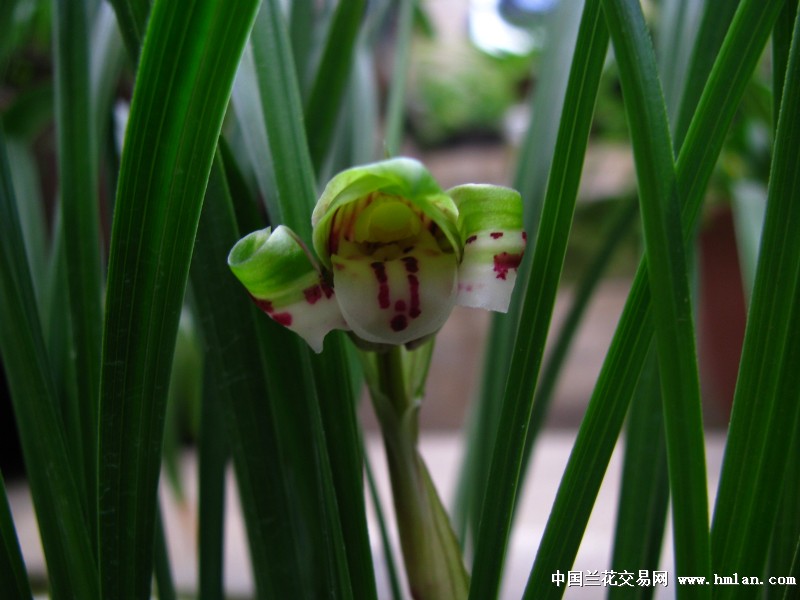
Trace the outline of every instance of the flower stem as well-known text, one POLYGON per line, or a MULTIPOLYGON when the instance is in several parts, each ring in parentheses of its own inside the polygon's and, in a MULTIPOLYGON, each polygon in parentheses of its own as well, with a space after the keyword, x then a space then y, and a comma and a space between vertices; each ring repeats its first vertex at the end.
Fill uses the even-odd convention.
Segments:
POLYGON ((417 600, 462 599, 468 597, 469 577, 465 569, 459 546, 451 526, 449 518, 441 502, 425 465, 417 449, 418 427, 418 402, 409 394, 403 360, 403 349, 398 346, 384 353, 376 353, 376 380, 369 386, 373 402, 383 433, 400 539, 411 595, 417 600))

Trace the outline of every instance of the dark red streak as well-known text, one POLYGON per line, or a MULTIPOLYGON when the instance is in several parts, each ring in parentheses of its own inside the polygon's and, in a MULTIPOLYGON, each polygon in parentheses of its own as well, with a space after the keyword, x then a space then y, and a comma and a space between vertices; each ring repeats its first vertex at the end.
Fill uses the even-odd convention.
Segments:
POLYGON ((375 262, 370 265, 374 272, 379 285, 378 300, 379 306, 382 310, 390 307, 390 296, 386 273, 384 264, 380 262, 375 262))
POLYGON ((417 258, 413 257, 403 257, 402 260, 404 262, 407 273, 415 273, 419 270, 417 258))
POLYGON ((493 232, 489 235, 493 238, 491 239, 498 239, 502 237, 503 237, 504 233, 502 232, 493 232))
POLYGON ((410 305, 409 316, 412 318, 417 318, 421 313, 419 291, 419 279, 414 275, 409 273, 408 279, 410 294, 410 305))
POLYGON ((397 315, 390 321, 390 325, 393 331, 399 332, 407 328, 408 325, 406 317, 403 315, 397 315))

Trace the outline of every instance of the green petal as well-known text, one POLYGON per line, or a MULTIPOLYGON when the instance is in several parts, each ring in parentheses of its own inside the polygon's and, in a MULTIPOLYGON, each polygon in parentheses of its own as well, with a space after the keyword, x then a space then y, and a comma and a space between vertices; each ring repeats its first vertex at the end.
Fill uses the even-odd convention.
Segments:
POLYGON ((380 259, 361 253, 359 245, 346 242, 332 258, 334 284, 343 315, 348 325, 358 337, 371 343, 397 345, 415 341, 437 332, 448 318, 455 303, 458 265, 454 253, 441 251, 431 233, 425 232, 421 241, 396 257, 380 259))
POLYGON ((325 335, 332 329, 347 329, 332 288, 325 282, 319 269, 303 244, 291 230, 284 226, 279 226, 273 231, 268 228, 251 233, 240 240, 233 248, 228 257, 228 264, 235 275, 246 288, 257 305, 274 320, 301 335, 316 352, 321 352, 325 335))
POLYGON ((513 189, 497 186, 470 184, 456 187, 447 192, 453 199, 458 209, 458 228, 464 248, 463 258, 460 265, 457 304, 502 312, 507 312, 526 242, 526 235, 522 228, 522 204, 520 194, 513 189))
POLYGON ((461 241, 457 227, 457 209, 451 198, 443 192, 426 168, 416 160, 405 158, 396 158, 346 170, 338 174, 328 183, 315 208, 312 217, 314 247, 321 260, 329 269, 332 265, 329 240, 333 218, 337 210, 351 202, 355 202, 377 192, 403 198, 420 210, 437 225, 459 259, 461 255, 461 241))

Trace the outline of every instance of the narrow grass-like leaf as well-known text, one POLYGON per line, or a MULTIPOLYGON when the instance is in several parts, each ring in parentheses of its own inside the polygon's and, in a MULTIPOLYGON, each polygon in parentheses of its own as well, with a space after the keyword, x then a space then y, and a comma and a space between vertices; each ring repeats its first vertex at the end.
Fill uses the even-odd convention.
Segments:
MULTIPOLYGON (((612 453, 653 336, 649 307, 650 300, 646 265, 642 262, 638 270, 567 466, 528 583, 528 588, 541 594, 536 598, 560 598, 563 592, 550 585, 550 576, 558 569, 568 569, 573 562, 606 468, 612 453)), ((778 4, 765 5, 759 0, 745 0, 728 33, 679 156, 676 168, 677 183, 683 203, 683 233, 685 241, 690 239, 697 221, 703 195, 729 126, 780 8, 778 4)))
POLYGON ((103 133, 107 128, 109 112, 111 108, 115 90, 123 64, 125 56, 125 52, 115 14, 109 4, 100 3, 95 11, 91 29, 91 45, 92 51, 90 69, 90 87, 95 120, 95 130, 100 140, 104 139, 103 133))
MULTIPOLYGON (((626 431, 625 451, 611 568, 619 572, 627 570, 631 564, 648 571, 658 570, 659 560, 665 527, 669 495, 662 403, 659 387, 657 358, 652 350, 639 381, 629 413, 626 431)), ((607 596, 611 599, 622 598, 654 598, 655 586, 639 586, 634 589, 621 586, 612 586, 607 596)))
POLYGON ((548 410, 552 400, 559 374, 566 359, 573 340, 587 308, 616 250, 638 214, 638 201, 626 201, 618 208, 613 220, 601 235, 603 242, 594 254, 594 258, 586 268, 584 274, 574 290, 574 298, 542 369, 542 374, 535 395, 526 442, 526 446, 521 475, 523 481, 535 441, 544 425, 548 410))
MULTIPOLYGON (((354 393, 350 385, 350 369, 344 347, 344 335, 328 335, 325 354, 309 359, 315 375, 316 394, 295 394, 303 400, 290 408, 278 404, 288 422, 293 421, 311 437, 291 440, 292 451, 312 453, 317 468, 316 491, 317 511, 322 519, 320 524, 328 545, 325 555, 341 593, 352 585, 352 593, 359 598, 375 597, 375 586, 367 532, 363 490, 361 452, 354 411, 354 393)), ((263 4, 253 35, 253 48, 268 140, 271 152, 279 205, 284 222, 309 243, 311 231, 310 214, 316 198, 315 180, 300 108, 299 94, 286 28, 278 2, 270 0, 263 4)), ((301 364, 308 359, 308 348, 298 346, 295 338, 281 354, 281 360, 301 364)), ((279 416, 280 427, 285 424, 279 416)))
POLYGON ((324 52, 322 56, 304 113, 310 153, 315 172, 319 173, 333 137, 335 127, 350 76, 358 33, 366 5, 365 0, 351 0, 347 2, 339 2, 330 26, 324 52))
POLYGON ((364 454, 365 469, 369 492, 375 512, 378 525, 384 562, 391 591, 393 600, 403 600, 400 581, 397 570, 394 549, 389 536, 382 501, 376 486, 369 458, 365 452, 364 454))
POLYGON ((75 473, 85 490, 91 539, 95 539, 96 505, 87 499, 95 497, 97 470, 97 422, 101 368, 100 362, 103 312, 97 182, 97 151, 94 109, 91 99, 89 52, 89 21, 87 3, 83 0, 65 2, 56 0, 54 4, 54 44, 56 129, 58 144, 59 185, 64 229, 67 275, 66 304, 70 311, 74 361, 77 378, 77 400, 79 404, 74 410, 82 415, 79 439, 71 441, 71 445, 80 449, 80 455, 75 457, 75 473))
POLYGON ((171 569, 166 537, 163 522, 163 518, 160 507, 156 512, 154 543, 154 576, 159 600, 176 600, 177 598, 171 569))
POLYGON ((693 56, 692 49, 698 27, 698 16, 703 3, 697 0, 669 0, 661 4, 657 32, 656 47, 658 63, 665 101, 670 122, 675 121, 683 93, 688 67, 693 56))
POLYGON ((560 128, 542 216, 536 240, 528 286, 526 290, 520 322, 525 324, 518 334, 506 389, 499 429, 505 434, 497 437, 486 489, 494 492, 485 496, 477 541, 470 598, 494 598, 497 594, 513 511, 534 392, 556 295, 572 219, 597 91, 608 42, 607 30, 603 22, 599 2, 589 1, 585 6, 564 103, 572 109, 564 112, 560 128))
MULTIPOLYGON (((794 577, 795 582, 800 580, 800 536, 797 541, 796 547, 790 570, 788 573, 789 576, 794 577)), ((795 594, 796 589, 794 585, 789 585, 788 583, 784 586, 785 590, 783 596, 782 595, 783 600, 791 600, 795 594)))
POLYGON ((712 2, 706 2, 703 14, 697 34, 694 39, 695 43, 683 88, 680 106, 673 129, 674 144, 675 149, 679 151, 689 127, 717 55, 739 4, 741 0, 719 0, 712 2))
POLYGON ((129 56, 135 64, 138 59, 148 20, 152 0, 109 0, 117 16, 120 31, 126 46, 129 56))
MULTIPOLYGON (((800 381, 796 362, 800 356, 800 311, 797 300, 800 289, 800 238, 796 234, 800 225, 800 151, 800 114, 796 109, 800 102, 800 15, 797 16, 783 90, 759 261, 745 336, 723 469, 715 508, 713 534, 714 567, 717 572, 761 572, 764 562, 781 494, 784 473, 794 431, 798 428, 798 388, 800 381), (739 484, 745 478, 751 483, 747 487, 739 484)), ((717 595, 721 598, 741 596, 740 591, 723 589, 717 595)))
POLYGON ((266 207, 269 221, 275 223, 284 222, 281 206, 275 189, 271 155, 267 138, 264 112, 253 55, 252 42, 245 48, 234 85, 232 96, 232 104, 249 160, 249 166, 266 207))
MULTIPOLYGON (((710 575, 711 567, 704 442, 698 373, 688 273, 681 228, 679 199, 677 195, 671 138, 652 45, 639 2, 605 2, 604 7, 618 65, 635 160, 652 300, 652 315, 656 336, 672 497, 680 500, 672 504, 675 567, 678 573, 710 575)), ((682 597, 710 597, 710 590, 683 588, 677 594, 682 597)))
MULTIPOLYGON (((792 561, 796 558, 796 554, 800 540, 800 515, 796 509, 800 504, 800 429, 796 426, 792 443, 787 454, 787 462, 785 471, 781 501, 774 528, 766 570, 766 574, 779 576, 784 574, 788 575, 792 574, 792 561)), ((767 590, 767 599, 782 598, 788 592, 789 586, 775 587, 770 586, 767 590)))
POLYGON ((784 0, 781 16, 776 21, 772 38, 772 78, 773 116, 773 127, 777 128, 784 83, 788 62, 794 24, 794 18, 798 10, 798 0, 784 0))
POLYGON ((302 105, 287 33, 282 11, 276 0, 265 0, 260 11, 252 37, 252 44, 258 87, 262 104, 262 111, 274 168, 276 188, 281 214, 272 216, 275 224, 280 222, 290 226, 311 248, 311 225, 310 216, 317 195, 311 160, 308 150, 303 122, 302 105), (282 171, 280 167, 286 167, 289 171, 282 171))
POLYGON ((39 173, 32 152, 22 144, 9 140, 7 148, 8 158, 18 205, 17 207, 32 278, 41 317, 43 318, 45 307, 44 299, 47 279, 47 259, 48 251, 46 218, 39 183, 39 173))
POLYGON ((0 347, 25 460, 54 599, 72 597, 99 598, 97 571, 86 519, 85 507, 73 474, 57 408, 55 389, 51 377, 25 252, 6 155, 4 135, 0 130, 0 347))
MULTIPOLYGON (((212 378, 227 376, 221 369, 223 362, 210 362, 219 358, 209 353, 201 408, 198 450, 198 499, 198 597, 202 600, 220 600, 224 599, 224 552, 226 469, 230 452, 227 429, 221 426, 232 403, 219 392, 219 387, 212 378)), ((228 209, 231 203, 223 203, 224 198, 213 197, 214 178, 221 170, 217 160, 210 180, 197 237, 199 243, 222 253, 216 254, 217 269, 222 270, 220 257, 224 255, 224 249, 217 244, 210 244, 204 233, 206 220, 210 220, 210 239, 224 237, 215 232, 214 221, 206 214, 214 210, 208 207, 212 202, 228 209)), ((205 293, 204 288, 197 289, 194 282, 199 279, 208 286, 214 285, 217 298, 220 290, 217 278, 203 267, 209 264, 202 261, 201 252, 194 254, 191 272, 192 285, 198 292, 205 293)), ((250 377, 260 377, 260 374, 249 374, 250 377)), ((236 234, 235 227, 231 227, 230 232, 236 234)), ((257 565, 256 568, 263 569, 265 565, 257 565)))
POLYGON ((4 32, 0 41, 0 65, 3 65, 6 54, 10 51, 13 46, 14 37, 13 33, 14 17, 19 0, 9 0, 0 4, 0 32, 4 32))
POLYGON ((29 600, 32 596, 25 566, 11 512, 2 475, 0 473, 0 587, 3 591, 4 595, 8 594, 8 600, 29 600))
MULTIPOLYGON (((531 248, 538 228, 548 175, 553 156, 581 14, 581 3, 560 3, 550 18, 550 27, 537 78, 536 90, 530 99, 531 122, 520 149, 513 185, 521 194, 524 204, 524 227, 529 236, 529 248, 531 248)), ((518 291, 512 298, 508 314, 493 313, 491 329, 484 356, 483 374, 480 393, 471 410, 469 439, 460 482, 454 518, 458 529, 465 530, 468 518, 472 535, 477 534, 485 489, 502 406, 497 400, 502 396, 510 363, 523 295, 518 291)), ((526 288, 532 255, 529 249, 524 256, 516 286, 520 289, 526 288)))
POLYGON ((100 569, 104 598, 141 598, 148 593, 152 562, 154 524, 165 401, 177 326, 202 199, 237 64, 257 9, 256 1, 248 1, 232 12, 224 2, 205 0, 189 3, 156 2, 141 60, 122 161, 113 226, 106 310, 100 426, 100 569))
POLYGON ((400 151, 403 139, 404 126, 406 86, 411 49, 414 20, 414 10, 417 0, 398 0, 398 21, 395 39, 394 59, 392 63, 392 74, 385 118, 385 129, 384 140, 385 154, 390 157, 397 156, 400 151))
POLYGON ((315 46, 315 17, 319 7, 314 0, 293 0, 288 9, 288 24, 292 49, 298 82, 302 91, 307 92, 306 85, 308 81, 307 75, 310 70, 309 65, 314 54, 315 46))
MULTIPOLYGON (((209 393, 220 406, 225 407, 223 423, 217 422, 216 427, 227 426, 227 436, 234 461, 247 532, 258 598, 291 597, 312 597, 314 561, 316 554, 302 547, 309 541, 307 527, 303 524, 299 506, 306 503, 294 482, 297 478, 285 469, 277 438, 275 418, 270 408, 267 373, 260 333, 270 324, 254 307, 228 268, 225 257, 240 235, 221 167, 218 160, 211 175, 202 214, 190 274, 210 372, 209 393)), ((304 374, 299 366, 289 364, 282 376, 289 384, 304 374)), ((204 421, 205 436, 214 424, 204 421)), ((201 502, 214 500, 203 493, 201 502)), ((293 397, 287 390, 281 398, 293 397)))

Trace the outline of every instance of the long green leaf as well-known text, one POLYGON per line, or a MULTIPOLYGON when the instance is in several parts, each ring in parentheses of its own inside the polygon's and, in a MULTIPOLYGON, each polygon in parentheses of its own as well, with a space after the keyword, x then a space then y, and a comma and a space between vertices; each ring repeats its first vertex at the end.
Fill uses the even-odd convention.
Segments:
POLYGON ((310 247, 311 237, 310 215, 317 196, 313 170, 304 130, 301 98, 295 74, 292 55, 282 11, 275 0, 267 0, 262 4, 252 38, 253 56, 257 71, 256 76, 262 104, 262 112, 275 173, 275 184, 281 213, 271 216, 274 223, 283 223, 291 227, 310 247), (284 171, 277 167, 286 167, 289 171, 284 171))
POLYGON ((0 587, 10 600, 24 600, 32 598, 32 593, 30 587, 11 512, 2 475, 0 473, 0 587))
POLYGON ((158 593, 159 600, 177 600, 176 593, 169 558, 166 537, 161 511, 159 507, 156 512, 154 543, 154 577, 158 593))
POLYGON ((526 324, 518 333, 507 385, 499 429, 505 435, 499 435, 493 451, 491 468, 486 489, 498 491, 485 497, 477 541, 470 598, 494 598, 497 593, 509 532, 535 387, 566 249, 566 242, 571 224, 596 95, 608 42, 607 31, 603 23, 599 2, 590 2, 585 5, 565 101, 572 109, 565 112, 560 129, 540 225, 536 240, 528 286, 526 290, 520 322, 526 324))
MULTIPOLYGON (((662 400, 659 392, 658 365, 655 354, 652 350, 639 381, 628 416, 627 432, 613 553, 611 567, 618 572, 628 570, 629 566, 634 564, 649 571, 658 570, 659 561, 668 508, 669 488, 665 448, 662 400)), ((608 598, 636 598, 647 599, 655 597, 655 586, 640 586, 634 590, 620 585, 609 588, 608 598)))
POLYGON ((784 0, 782 13, 775 23, 772 39, 772 47, 773 115, 773 126, 777 127, 781 103, 783 88, 788 62, 793 30, 794 18, 798 10, 798 0, 784 0))
POLYGON ((88 8, 85 0, 65 1, 54 0, 54 42, 56 126, 58 145, 59 183, 65 239, 70 240, 65 246, 67 274, 67 304, 70 309, 73 351, 77 380, 77 406, 70 409, 81 415, 79 438, 70 444, 80 449, 75 472, 85 489, 91 539, 95 539, 95 504, 87 500, 95 496, 97 463, 97 420, 101 371, 102 301, 100 242, 97 185, 97 145, 95 137, 95 120, 90 85, 88 8))
POLYGON ((175 336, 203 195, 236 67, 257 9, 255 0, 248 1, 233 11, 222 1, 205 0, 189 3, 157 2, 153 9, 139 69, 121 167, 112 234, 106 312, 100 416, 100 570, 104 598, 141 598, 148 594, 151 571, 155 513, 165 401, 175 336))
POLYGON ((679 103, 685 95, 683 91, 686 84, 688 67, 694 55, 692 41, 696 39, 698 13, 702 7, 702 2, 695 0, 667 0, 661 4, 656 48, 661 81, 668 114, 671 122, 674 122, 679 109, 679 103))
POLYGON ((573 301, 544 364, 534 400, 526 442, 525 454, 523 458, 522 475, 523 481, 537 436, 544 426, 548 411, 553 398, 557 381, 576 333, 588 306, 616 250, 638 214, 638 201, 626 201, 617 208, 613 220, 601 235, 603 242, 594 254, 594 258, 586 268, 584 274, 574 290, 573 301))
POLYGON ((354 52, 360 26, 366 5, 365 0, 351 0, 347 2, 339 2, 329 30, 324 52, 319 64, 311 92, 304 112, 310 153, 315 172, 318 173, 329 149, 337 119, 345 94, 354 58, 354 52))
POLYGON ((695 43, 683 88, 681 101, 673 131, 675 148, 679 150, 685 137, 702 94, 708 77, 740 1, 741 0, 717 0, 713 2, 706 2, 700 25, 695 39, 695 43))
MULTIPOLYGON (((646 265, 642 262, 638 270, 587 411, 581 426, 546 528, 528 584, 528 589, 535 589, 545 598, 560 598, 564 591, 550 587, 550 576, 558 569, 568 569, 573 562, 605 471, 612 453, 653 336, 649 307, 650 300, 646 265)), ((765 5, 759 0, 745 0, 732 24, 710 77, 677 162, 676 177, 683 204, 683 240, 690 239, 697 221, 704 192, 730 123, 757 61, 769 35, 780 6, 772 3, 765 5)))
POLYGON ((384 144, 386 155, 392 157, 397 155, 400 151, 403 138, 404 126, 406 86, 411 49, 414 20, 414 10, 417 0, 398 0, 398 21, 394 54, 392 65, 392 82, 386 107, 384 144))
MULTIPOLYGON (((783 485, 783 477, 794 431, 798 428, 800 376, 796 362, 800 356, 800 311, 797 300, 800 289, 800 204, 796 201, 800 194, 800 114, 796 109, 800 102, 800 14, 798 14, 788 63, 774 148, 774 155, 761 248, 742 354, 724 462, 715 509, 713 534, 714 568, 719 572, 762 572, 783 485), (749 485, 740 485, 745 478, 749 485)), ((742 597, 740 592, 722 589, 717 597, 742 597)))
MULTIPOLYGON (((770 547, 766 573, 771 574, 792 574, 792 566, 793 560, 797 560, 798 542, 800 542, 800 515, 796 509, 800 502, 800 428, 795 427, 792 444, 787 454, 788 459, 785 470, 785 476, 780 507, 776 519, 770 547)), ((784 593, 789 594, 789 585, 783 589, 770 587, 767 591, 767 599, 782 598, 784 593)))
POLYGON ((138 59, 148 20, 152 0, 109 0, 115 11, 120 26, 120 30, 130 58, 135 64, 138 59))
MULTIPOLYGON (((198 451, 198 585, 198 597, 202 600, 220 600, 224 599, 224 552, 226 469, 230 452, 227 429, 219 425, 225 421, 226 410, 233 402, 215 382, 214 377, 226 377, 222 361, 212 362, 220 357, 212 355, 211 345, 206 355, 206 368, 204 392, 202 397, 198 451)), ((215 200, 210 197, 214 175, 217 170, 216 163, 209 184, 197 236, 199 250, 200 245, 218 250, 217 246, 208 243, 203 234, 205 216, 211 202, 215 200)), ((196 252, 193 257, 190 275, 195 293, 208 294, 196 286, 194 272, 208 264, 199 260, 200 252, 196 252)), ((218 280, 209 271, 199 276, 215 287, 213 297, 219 300, 220 290, 218 280)), ((225 253, 223 248, 221 253, 214 256, 218 259, 225 253)), ((255 569, 263 569, 265 565, 254 565, 255 569)))
MULTIPOLYGON (((307 529, 297 508, 300 493, 290 472, 282 459, 276 432, 276 420, 270 408, 267 374, 272 374, 265 363, 264 348, 259 335, 269 323, 254 307, 227 266, 225 256, 239 236, 223 172, 217 160, 210 179, 197 236, 197 243, 190 274, 210 372, 210 397, 223 408, 224 421, 215 423, 217 428, 226 424, 245 520, 258 598, 291 597, 311 597, 314 552, 309 555, 303 544, 308 542, 307 529)), ((301 377, 303 373, 299 366, 289 364, 283 378, 301 377)), ((219 434, 208 430, 215 425, 204 421, 204 436, 219 434)), ((215 501, 204 493, 200 502, 215 501)), ((292 396, 290 391, 284 390, 284 398, 292 396)))
MULTIPOLYGON (((606 2, 604 7, 618 65, 636 166, 652 303, 652 315, 656 336, 672 498, 680 499, 672 504, 675 567, 679 574, 696 574, 710 576, 711 567, 704 442, 698 371, 687 265, 682 237, 679 200, 677 196, 671 137, 653 49, 639 2, 606 2)), ((711 597, 708 588, 684 588, 677 591, 680 597, 711 597)))
POLYGON ((27 469, 54 599, 78 596, 84 598, 99 598, 97 571, 86 519, 85 506, 73 473, 57 407, 55 390, 51 376, 26 257, 6 155, 4 135, 0 130, 0 347, 27 469))
POLYGON ((290 36, 298 83, 304 92, 308 91, 305 86, 308 82, 309 63, 314 54, 315 48, 315 17, 320 8, 313 0, 293 0, 288 8, 288 17, 290 36))
MULTIPOLYGON (((561 2, 550 19, 546 48, 543 52, 536 90, 530 100, 531 122, 520 149, 513 187, 519 191, 524 201, 524 229, 529 233, 529 244, 533 244, 535 232, 538 228, 548 175, 553 157, 569 74, 581 16, 582 1, 578 6, 561 2)), ((483 374, 480 393, 471 411, 469 436, 456 505, 455 516, 458 528, 464 529, 468 518, 472 535, 477 534, 486 484, 502 406, 497 400, 504 392, 523 296, 519 291, 513 295, 508 314, 494 314, 488 342, 484 355, 483 374)), ((527 287, 527 277, 530 272, 532 254, 529 250, 524 256, 516 286, 520 288, 527 287)))
MULTIPOLYGON (((307 427, 309 438, 291 441, 296 452, 313 451, 319 478, 316 482, 318 509, 323 518, 320 524, 329 544, 325 557, 331 562, 332 576, 345 591, 352 585, 352 593, 359 598, 373 598, 376 592, 367 532, 363 489, 361 448, 355 419, 354 398, 342 333, 328 336, 325 353, 311 358, 317 391, 316 396, 297 394, 303 401, 286 410, 284 418, 297 421, 298 427, 307 427)), ((300 108, 299 93, 286 30, 278 2, 270 0, 262 6, 253 37, 253 47, 262 102, 276 185, 283 221, 308 242, 311 234, 310 214, 316 197, 315 180, 300 108)), ((283 360, 307 361, 308 349, 304 346, 298 354, 290 353, 298 341, 294 340, 279 357, 283 360)))

